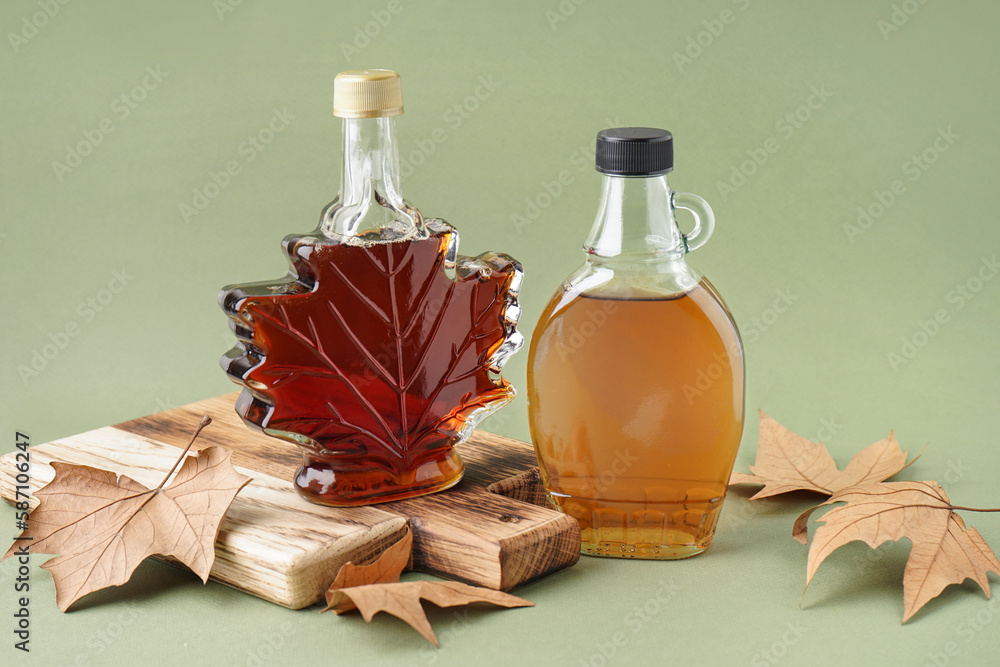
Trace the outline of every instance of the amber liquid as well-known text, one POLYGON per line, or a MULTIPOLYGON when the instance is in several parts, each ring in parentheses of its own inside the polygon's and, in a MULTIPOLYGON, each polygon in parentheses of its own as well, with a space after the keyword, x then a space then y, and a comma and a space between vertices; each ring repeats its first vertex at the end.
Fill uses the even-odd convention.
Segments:
POLYGON ((240 344, 223 360, 231 377, 245 387, 236 408, 246 421, 272 435, 306 446, 304 461, 294 480, 299 493, 315 503, 352 506, 394 500, 449 488, 460 480, 464 465, 453 447, 471 414, 507 402, 514 394, 509 384, 487 370, 491 358, 507 337, 503 314, 516 263, 500 255, 487 275, 458 273, 456 281, 442 270, 452 232, 439 232, 424 240, 380 243, 368 247, 317 243, 313 237, 294 237, 285 244, 298 280, 235 286, 226 293, 222 305, 234 320, 240 344))
POLYGON ((530 427, 548 497, 556 508, 580 520, 584 554, 605 556, 672 559, 696 555, 710 545, 742 433, 744 380, 741 341, 730 314, 712 286, 705 279, 692 290, 676 298, 655 298, 640 292, 613 295, 560 293, 547 306, 531 343, 528 377, 530 427))

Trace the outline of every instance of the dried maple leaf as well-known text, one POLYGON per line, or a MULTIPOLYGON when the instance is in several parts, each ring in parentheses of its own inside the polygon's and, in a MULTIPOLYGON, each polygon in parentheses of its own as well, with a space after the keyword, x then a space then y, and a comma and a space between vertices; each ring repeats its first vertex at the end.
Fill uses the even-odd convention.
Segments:
MULTIPOLYGON (((251 480, 234 469, 230 462, 231 451, 220 447, 209 447, 190 457, 185 457, 198 434, 211 420, 205 416, 187 447, 159 486, 152 490, 126 476, 86 466, 52 462, 55 478, 35 494, 41 503, 30 515, 29 526, 21 536, 30 539, 32 553, 61 554, 41 565, 52 573, 58 609, 65 611, 78 599, 96 590, 124 584, 144 559, 155 554, 172 556, 188 566, 206 583, 215 558, 215 543, 221 520, 236 494, 251 480), (164 485, 183 460, 170 486, 164 485)), ((5 558, 15 554, 17 542, 6 553, 5 558)))
POLYGON ((408 527, 403 537, 389 547, 372 563, 365 565, 358 565, 348 562, 341 567, 326 594, 328 606, 323 612, 332 608, 331 599, 339 599, 339 614, 355 607, 347 605, 351 602, 338 597, 337 590, 344 588, 370 584, 398 582, 401 574, 409 564, 412 548, 412 533, 408 527))
POLYGON ((758 447, 755 463, 749 467, 753 474, 733 473, 728 484, 765 484, 763 488, 750 499, 758 499, 798 490, 813 491, 829 495, 848 487, 885 480, 909 465, 906 461, 907 452, 901 451, 893 433, 886 438, 867 447, 854 456, 842 472, 824 446, 810 441, 794 433, 760 410, 760 425, 758 447))
POLYGON ((829 510, 819 520, 824 524, 815 531, 809 550, 807 568, 807 586, 825 558, 838 548, 858 539, 875 548, 885 542, 907 538, 913 543, 904 574, 904 623, 927 602, 937 596, 947 585, 961 583, 971 577, 990 598, 989 571, 1000 574, 1000 562, 975 528, 966 528, 962 519, 952 510, 993 511, 952 506, 944 490, 934 481, 919 482, 870 483, 839 490, 826 502, 803 513, 795 522, 792 536, 805 545, 809 515, 820 507, 841 502, 847 503, 829 510))
POLYGON ((328 592, 327 599, 331 609, 338 614, 357 608, 368 623, 377 612, 384 611, 405 621, 429 641, 438 646, 436 638, 420 602, 421 598, 441 607, 450 607, 480 602, 484 602, 508 608, 534 606, 532 602, 495 590, 470 586, 459 582, 439 581, 415 581, 362 585, 328 592))
POLYGON ((453 446, 480 419, 513 398, 515 389, 499 375, 504 362, 523 340, 515 328, 521 265, 505 255, 490 253, 474 258, 456 257, 458 237, 454 229, 439 221, 426 221, 431 234, 425 239, 399 243, 345 244, 309 235, 287 238, 285 243, 293 268, 286 280, 226 287, 219 301, 232 320, 239 342, 221 361, 230 378, 245 387, 236 408, 245 421, 270 434, 313 449, 322 456, 335 453, 342 467, 404 471, 436 450, 453 446))
POLYGON ((332 610, 338 615, 358 608, 368 623, 377 612, 384 611, 403 620, 437 646, 437 641, 419 600, 425 599, 441 607, 457 606, 477 602, 485 602, 510 608, 534 605, 530 602, 499 591, 471 586, 456 582, 435 581, 399 582, 399 576, 409 563, 412 546, 412 532, 408 529, 403 538, 389 547, 372 564, 359 566, 347 563, 341 567, 325 596, 328 605, 323 611, 332 610))

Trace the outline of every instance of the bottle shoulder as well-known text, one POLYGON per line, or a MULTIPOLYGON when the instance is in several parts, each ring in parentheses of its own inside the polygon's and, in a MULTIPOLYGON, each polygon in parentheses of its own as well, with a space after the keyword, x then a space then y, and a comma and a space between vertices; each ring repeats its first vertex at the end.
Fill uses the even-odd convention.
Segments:
POLYGON ((648 267, 641 271, 624 270, 587 262, 567 278, 551 298, 539 319, 538 327, 543 328, 552 322, 560 319, 572 308, 591 308, 598 302, 617 304, 630 309, 634 303, 636 308, 654 307, 657 302, 684 302, 686 309, 703 312, 723 328, 736 330, 735 322, 725 302, 713 284, 687 265, 666 267, 653 270, 648 267))
POLYGON ((563 282, 562 290, 585 294, 591 297, 628 300, 669 299, 684 295, 697 286, 702 277, 698 271, 685 262, 682 257, 661 258, 637 257, 600 258, 591 256, 563 282))

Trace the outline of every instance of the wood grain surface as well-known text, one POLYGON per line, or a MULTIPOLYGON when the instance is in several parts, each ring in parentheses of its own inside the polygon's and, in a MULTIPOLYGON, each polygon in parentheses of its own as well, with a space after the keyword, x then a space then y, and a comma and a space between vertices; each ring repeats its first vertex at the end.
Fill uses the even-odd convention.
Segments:
MULTIPOLYGON (((302 457, 300 448, 249 429, 234 411, 235 392, 30 448, 32 487, 36 490, 52 479, 51 460, 86 465, 122 473, 152 488, 161 481, 204 414, 214 421, 199 437, 195 450, 217 444, 234 450, 233 464, 255 479, 236 497, 221 526, 211 578, 290 608, 301 608, 319 601, 343 562, 370 562, 401 535, 409 523, 414 532, 412 569, 503 591, 574 564, 579 558, 580 540, 578 522, 547 507, 536 505, 537 493, 523 493, 536 459, 530 444, 479 431, 459 449, 467 467, 463 480, 451 489, 436 494, 364 507, 335 508, 315 505, 299 497, 290 481, 302 457)), ((0 493, 9 503, 14 494, 14 460, 11 454, 0 458, 0 493)))

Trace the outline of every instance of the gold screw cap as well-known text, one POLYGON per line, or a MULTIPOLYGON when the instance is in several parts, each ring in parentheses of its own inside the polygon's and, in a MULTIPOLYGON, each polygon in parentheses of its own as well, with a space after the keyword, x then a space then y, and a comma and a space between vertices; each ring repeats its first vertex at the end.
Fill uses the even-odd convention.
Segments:
POLYGON ((343 118, 369 118, 397 116, 403 113, 403 107, 400 76, 395 71, 383 69, 342 71, 335 77, 334 92, 334 115, 343 118))

